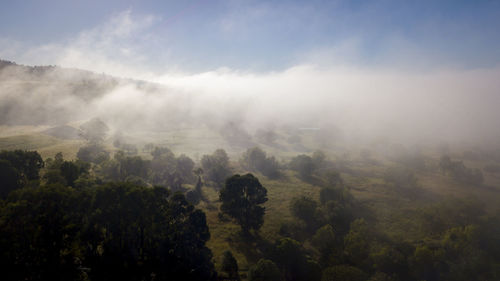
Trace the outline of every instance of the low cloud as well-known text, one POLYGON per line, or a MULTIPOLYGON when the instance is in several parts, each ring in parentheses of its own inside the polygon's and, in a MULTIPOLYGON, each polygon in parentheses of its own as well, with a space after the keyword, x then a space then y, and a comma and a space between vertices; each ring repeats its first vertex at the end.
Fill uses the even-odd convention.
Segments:
MULTIPOLYGON (((183 72, 179 67, 169 67, 162 71, 151 71, 146 63, 152 59, 140 49, 155 37, 149 29, 159 19, 153 16, 136 16, 129 10, 114 16, 101 26, 82 32, 67 42, 49 44, 32 48, 20 48, 23 54, 13 55, 2 50, 0 54, 9 54, 23 62, 54 64, 147 81, 153 83, 145 85, 136 81, 122 80, 110 87, 104 86, 88 99, 78 96, 81 92, 71 90, 72 83, 44 85, 17 86, 3 82, 0 98, 12 105, 33 103, 30 109, 57 114, 46 120, 67 120, 65 116, 81 120, 98 116, 120 129, 162 129, 185 125, 190 126, 205 125, 219 127, 228 122, 234 122, 249 131, 270 126, 336 128, 348 139, 394 138, 400 141, 439 140, 461 140, 474 141, 493 140, 500 137, 500 130, 496 123, 500 116, 496 107, 500 102, 500 68, 467 69, 445 66, 434 66, 430 68, 412 68, 409 60, 404 68, 399 65, 362 65, 348 46, 357 46, 356 40, 347 41, 332 51, 324 49, 305 57, 294 66, 280 71, 254 72, 224 68, 198 73, 183 72), (135 40, 144 40, 136 45, 135 40)), ((8 119, 28 118, 10 110, 8 119)), ((0 44, 4 46, 9 42, 4 40, 0 44)), ((62 75, 63 71, 52 75, 62 75)))

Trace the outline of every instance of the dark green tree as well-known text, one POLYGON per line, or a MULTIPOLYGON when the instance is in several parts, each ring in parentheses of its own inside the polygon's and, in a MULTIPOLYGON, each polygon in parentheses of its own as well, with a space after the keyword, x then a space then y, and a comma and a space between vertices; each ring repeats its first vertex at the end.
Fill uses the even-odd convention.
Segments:
POLYGON ((306 155, 299 155, 291 159, 289 165, 290 169, 294 170, 294 171, 298 172, 299 176, 302 180, 311 180, 311 179, 316 168, 313 160, 310 156, 306 155))
POLYGON ((184 182, 192 184, 195 180, 195 177, 193 171, 195 164, 193 160, 187 156, 183 154, 181 154, 176 160, 176 170, 180 175, 183 181, 184 182))
POLYGON ((81 257, 77 235, 78 227, 81 222, 77 217, 73 215, 78 207, 74 190, 60 185, 49 185, 42 188, 32 189, 23 189, 13 192, 9 198, 5 207, 0 213, 0 261, 2 265, 2 280, 78 280, 80 276, 81 257))
POLYGON ((231 174, 231 170, 229 164, 229 158, 225 150, 221 149, 217 149, 212 155, 204 155, 201 160, 201 164, 204 171, 204 179, 214 183, 218 186, 223 186, 224 182, 231 174))
POLYGON ((365 281, 368 277, 366 273, 359 269, 355 267, 346 265, 338 265, 327 268, 323 271, 321 281, 365 281))
POLYGON ((283 275, 285 281, 311 281, 320 279, 320 268, 318 264, 307 256, 305 250, 299 242, 290 238, 283 238, 276 241, 273 256, 283 275))
POLYGON ((279 269, 273 261, 266 259, 260 259, 257 264, 251 267, 249 271, 248 278, 249 281, 275 281, 280 280, 281 275, 279 269))
POLYGON ((314 233, 315 229, 320 225, 320 217, 318 211, 317 205, 318 205, 316 201, 308 197, 303 196, 301 197, 297 197, 293 199, 290 205, 290 211, 292 215, 300 220, 304 223, 306 227, 305 229, 307 233, 314 233))
POLYGON ((320 261, 324 264, 328 263, 330 256, 339 252, 336 248, 336 243, 335 234, 333 229, 334 228, 327 224, 317 230, 315 234, 311 239, 311 244, 317 249, 320 254, 320 261))
POLYGON ((43 177, 43 180, 44 178, 46 184, 50 185, 53 184, 57 184, 65 186, 67 185, 67 181, 66 180, 62 175, 60 170, 58 169, 48 169, 45 173, 43 177))
POLYGON ((313 223, 316 219, 317 206, 317 202, 311 198, 303 196, 301 197, 297 197, 293 199, 290 205, 290 210, 293 216, 297 218, 302 220, 307 223, 313 223))
POLYGON ((343 180, 339 172, 338 172, 334 170, 330 170, 326 171, 323 177, 324 181, 324 185, 327 187, 334 188, 338 188, 342 186, 343 184, 343 180))
POLYGON ((9 161, 0 158, 0 196, 5 197, 12 191, 21 187, 23 183, 21 173, 16 169, 13 166, 9 161))
POLYGON ((221 266, 221 270, 224 274, 224 276, 220 276, 220 279, 233 281, 237 281, 241 279, 240 278, 238 271, 238 266, 237 261, 234 257, 231 251, 228 250, 224 252, 222 261, 221 266))
POLYGON ((372 275, 370 279, 367 280, 369 281, 396 281, 398 280, 389 275, 382 272, 377 272, 373 275, 372 275))
POLYGON ((364 219, 355 219, 351 224, 349 232, 344 238, 344 251, 347 258, 352 264, 363 265, 366 261, 370 252, 370 242, 371 236, 369 232, 368 225, 364 219))
POLYGON ((4 151, 0 152, 0 159, 2 159, 10 162, 13 167, 20 173, 22 177, 28 181, 35 180, 39 179, 39 172, 42 167, 44 167, 44 163, 39 153, 35 151, 30 151, 16 150, 14 151, 4 151))
POLYGON ((91 163, 100 164, 104 162, 109 160, 110 156, 109 152, 104 149, 104 147, 98 144, 90 144, 80 148, 77 153, 77 158, 82 161, 91 163))
POLYGON ((82 171, 79 166, 74 163, 70 161, 65 161, 61 164, 60 169, 62 177, 66 180, 67 185, 74 187, 74 183, 77 178, 79 177, 82 172, 82 171))
POLYGON ((257 230, 263 225, 263 217, 266 209, 260 205, 267 201, 267 190, 260 183, 258 179, 251 174, 247 174, 242 176, 236 174, 226 180, 225 186, 220 192, 219 197, 222 204, 220 208, 222 213, 226 214, 235 219, 237 223, 241 226, 243 232, 248 234, 251 229, 257 230))
POLYGON ((177 193, 170 195, 167 189, 160 187, 149 188, 120 183, 122 184, 109 184, 96 190, 89 207, 92 211, 89 217, 84 237, 87 248, 85 264, 91 268, 90 275, 91 280, 150 280, 154 275, 157 280, 214 280, 215 273, 211 258, 211 251, 204 245, 210 236, 204 213, 187 202, 183 194, 177 193))

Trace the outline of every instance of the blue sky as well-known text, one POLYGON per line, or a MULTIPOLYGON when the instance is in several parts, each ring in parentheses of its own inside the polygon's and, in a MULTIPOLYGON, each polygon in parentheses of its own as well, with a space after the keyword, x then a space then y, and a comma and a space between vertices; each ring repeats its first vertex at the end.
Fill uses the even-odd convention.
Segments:
POLYGON ((76 0, 72 1, 30 0, 22 1, 2 0, 0 12, 0 57, 30 64, 54 64, 66 62, 66 66, 71 66, 71 60, 60 60, 55 57, 63 50, 76 50, 84 57, 86 52, 100 52, 96 57, 139 64, 150 69, 176 68, 188 71, 205 71, 222 67, 253 71, 281 70, 300 64, 345 64, 361 66, 398 66, 423 68, 456 67, 469 69, 495 67, 500 63, 500 1, 393 1, 389 0, 373 1, 247 1, 243 0, 149 1, 130 0, 92 1, 76 0), (119 28, 124 22, 129 25, 127 32, 108 38, 110 28, 119 28), (124 52, 115 52, 118 48, 124 52))

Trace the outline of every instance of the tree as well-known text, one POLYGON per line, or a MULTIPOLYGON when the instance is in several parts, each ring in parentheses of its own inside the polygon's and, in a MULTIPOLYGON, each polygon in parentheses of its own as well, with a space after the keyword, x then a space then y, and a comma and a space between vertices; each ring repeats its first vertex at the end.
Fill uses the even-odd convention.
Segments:
POLYGON ((351 224, 349 233, 344 237, 344 250, 347 257, 350 262, 358 265, 362 265, 368 257, 370 248, 370 234, 368 230, 368 226, 364 219, 355 219, 351 224))
POLYGON ((247 150, 240 161, 243 167, 248 170, 251 171, 255 172, 260 170, 266 160, 266 152, 265 152, 260 148, 258 147, 248 148, 247 150))
POLYGON ((400 276, 403 280, 408 278, 408 276, 404 276, 409 272, 406 257, 398 248, 391 245, 384 245, 383 247, 379 247, 379 249, 370 253, 370 259, 371 263, 375 269, 381 273, 392 274, 396 274, 400 276))
POLYGON ((31 189, 22 189, 13 193, 6 202, 6 208, 1 210, 0 215, 0 261, 2 265, 2 280, 78 280, 79 274, 80 249, 78 245, 76 235, 81 222, 74 215, 77 204, 74 190, 60 185, 50 185, 43 188, 31 189))
POLYGON ((80 148, 77 153, 77 158, 82 161, 91 163, 100 164, 110 159, 109 153, 100 145, 94 144, 90 144, 80 148))
POLYGON ((314 226, 317 221, 317 202, 311 198, 303 196, 299 197, 293 199, 290 205, 290 210, 293 216, 305 222, 309 226, 314 226))
POLYGON ((74 163, 70 161, 65 161, 61 164, 60 169, 62 177, 66 180, 67 185, 74 187, 74 183, 75 181, 80 175, 83 171, 74 163))
POLYGON ((90 201, 89 211, 83 244, 86 245, 85 264, 91 268, 90 275, 90 280, 150 280, 153 275, 159 280, 214 280, 215 273, 211 258, 211 251, 204 245, 210 237, 205 215, 201 210, 197 210, 187 202, 183 194, 179 193, 170 194, 169 190, 161 187, 142 187, 127 183, 110 184, 97 188, 90 201))
POLYGON ((35 180, 39 179, 39 172, 42 167, 44 167, 44 163, 40 155, 37 151, 30 151, 17 150, 13 151, 4 151, 0 152, 0 158, 10 162, 13 167, 19 172, 24 179, 28 181, 35 180))
POLYGON ((151 162, 151 180, 153 184, 157 185, 161 185, 168 186, 171 181, 170 178, 173 176, 177 162, 174 153, 169 149, 165 147, 155 147, 151 154, 153 158, 151 162))
POLYGON ((371 276, 371 278, 367 281, 397 281, 396 279, 391 276, 388 275, 382 272, 376 272, 375 274, 371 276))
POLYGON ((257 264, 250 268, 248 276, 248 280, 251 281, 275 281, 280 280, 280 272, 278 268, 274 262, 270 260, 264 259, 260 259, 257 264))
POLYGON ((6 197, 11 191, 22 187, 31 181, 35 181, 39 179, 39 171, 45 165, 40 155, 35 151, 30 151, 17 150, 13 151, 0 151, 0 196, 6 197))
POLYGON ((67 184, 66 178, 61 175, 61 171, 58 169, 50 169, 46 171, 43 177, 44 180, 47 185, 58 184, 64 186, 68 185, 67 184))
POLYGON ((317 231, 311 240, 311 244, 319 251, 322 263, 326 263, 331 254, 334 253, 335 246, 336 242, 333 227, 328 224, 317 230, 317 231))
POLYGON ((98 118, 93 118, 80 126, 80 131, 81 129, 80 135, 85 139, 91 143, 94 144, 100 143, 103 141, 106 136, 108 131, 109 131, 109 127, 101 120, 98 118))
POLYGON ((334 170, 329 170, 324 174, 323 179, 324 177, 325 186, 328 187, 334 188, 343 186, 343 180, 339 172, 338 172, 334 170))
POLYGON ((290 161, 289 165, 291 169, 299 173, 299 177, 304 180, 310 180, 316 168, 313 160, 310 156, 301 154, 295 157, 290 161))
POLYGON ((241 227, 243 232, 247 234, 252 229, 257 230, 263 225, 263 217, 266 209, 261 205, 267 201, 267 190, 260 183, 258 179, 251 174, 242 175, 236 174, 226 180, 224 188, 220 191, 219 198, 222 203, 221 207, 221 212, 226 214, 235 219, 241 227))
POLYGON ((183 154, 176 158, 176 170, 180 175, 183 180, 183 182, 190 183, 194 183, 195 179, 193 172, 193 171, 195 164, 193 160, 187 156, 183 154))
POLYGON ((225 150, 221 149, 217 149, 212 155, 204 155, 201 160, 201 164, 204 171, 204 176, 206 180, 214 182, 218 186, 223 185, 224 181, 230 176, 231 172, 229 165, 229 158, 225 150))
POLYGON ((186 192, 186 200, 193 205, 198 205, 201 199, 200 193, 199 193, 195 190, 190 190, 186 192))
POLYGON ((223 279, 226 280, 236 281, 240 280, 240 277, 238 271, 238 264, 231 251, 228 250, 224 252, 222 261, 221 270, 227 276, 223 279))
POLYGON ((356 267, 345 265, 339 265, 337 266, 333 266, 328 268, 323 271, 321 281, 364 281, 367 279, 367 275, 362 271, 356 267))
POLYGON ((0 159, 0 196, 5 197, 12 191, 21 187, 22 185, 22 177, 18 170, 14 168, 10 162, 6 160, 0 159))
POLYGON ((326 161, 326 156, 324 152, 320 150, 315 150, 317 151, 314 151, 311 158, 315 168, 318 169, 324 166, 324 165, 326 161))
POLYGON ((266 152, 258 147, 248 148, 240 161, 241 165, 246 169, 250 171, 256 172, 260 172, 264 175, 269 178, 276 178, 280 176, 279 165, 275 158, 276 157, 267 157, 266 152))
POLYGON ((314 261, 310 260, 306 254, 304 249, 299 242, 290 238, 283 238, 276 241, 274 249, 274 259, 283 273, 284 280, 289 281, 311 281, 320 279, 319 273, 320 269, 319 265, 314 261))

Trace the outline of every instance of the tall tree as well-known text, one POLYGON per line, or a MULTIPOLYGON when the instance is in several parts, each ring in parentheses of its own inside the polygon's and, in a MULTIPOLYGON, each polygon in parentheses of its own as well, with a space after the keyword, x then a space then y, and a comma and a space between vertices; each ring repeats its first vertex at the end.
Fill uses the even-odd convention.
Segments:
POLYGON ((222 203, 221 207, 221 211, 226 214, 235 219, 241 227, 243 232, 248 234, 251 229, 257 230, 263 225, 263 217, 266 209, 260 205, 267 201, 267 190, 260 183, 258 179, 251 174, 242 175, 236 174, 226 180, 225 187, 220 192, 220 199, 222 203))
POLYGON ((102 142, 105 138, 109 130, 109 128, 103 121, 98 118, 93 118, 80 126, 80 131, 81 129, 80 135, 84 138, 91 143, 95 143, 94 144, 102 142))
POLYGON ((279 270, 275 263, 273 261, 265 259, 260 259, 257 264, 250 268, 248 276, 248 280, 253 281, 273 281, 280 280, 281 275, 279 270))
POLYGON ((234 257, 231 251, 228 250, 224 252, 224 253, 222 261, 221 270, 226 276, 222 279, 224 280, 239 281, 240 279, 238 272, 238 266, 237 261, 234 257))
POLYGON ((22 177, 18 170, 14 168, 10 162, 6 160, 0 159, 0 197, 6 197, 11 191, 21 187, 22 181, 21 182, 22 177))
POLYGON ((229 165, 229 158, 225 150, 221 149, 217 149, 212 155, 204 155, 201 160, 202 167, 204 171, 204 177, 206 180, 214 182, 218 186, 223 185, 224 181, 230 176, 231 172, 229 165))
POLYGON ((0 152, 0 159, 3 159, 9 161, 13 167, 21 173, 22 177, 29 181, 39 179, 39 173, 40 169, 45 165, 40 155, 37 151, 30 151, 16 150, 14 151, 4 151, 0 152))

